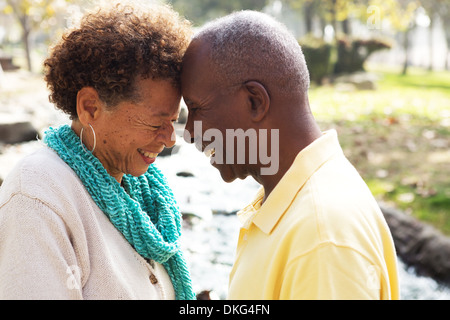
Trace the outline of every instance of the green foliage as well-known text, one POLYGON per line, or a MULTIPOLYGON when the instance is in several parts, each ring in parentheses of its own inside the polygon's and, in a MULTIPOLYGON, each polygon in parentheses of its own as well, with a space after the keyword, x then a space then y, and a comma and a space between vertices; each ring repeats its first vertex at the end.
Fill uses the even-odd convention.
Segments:
POLYGON ((349 73, 360 71, 364 71, 364 63, 372 53, 379 50, 392 48, 388 42, 376 39, 351 39, 347 37, 343 37, 338 40, 337 45, 337 60, 334 66, 334 74, 349 73))
POLYGON ((321 84, 324 78, 329 77, 335 74, 350 73, 364 71, 364 64, 371 54, 378 50, 386 49, 391 47, 390 43, 386 41, 377 39, 352 39, 348 37, 341 38, 337 41, 337 45, 328 43, 322 39, 309 35, 299 40, 301 46, 309 69, 311 81, 321 84))
POLYGON ((210 20, 230 13, 235 11, 244 10, 261 10, 268 4, 270 0, 229 0, 225 1, 219 0, 168 0, 167 2, 173 6, 175 10, 179 12, 198 26, 210 20))
POLYGON ((22 41, 24 46, 27 65, 29 71, 33 71, 31 53, 30 35, 33 31, 41 29, 49 30, 53 28, 56 21, 55 16, 58 10, 62 9, 68 3, 72 2, 72 0, 63 0, 59 1, 55 0, 6 0, 6 4, 0 12, 3 11, 3 13, 13 15, 20 24, 22 31, 22 41))
POLYGON ((308 68, 310 75, 310 80, 320 84, 325 77, 330 74, 331 70, 331 62, 332 46, 324 41, 323 39, 310 36, 308 36, 299 41, 302 48, 308 68))
POLYGON ((378 7, 382 13, 385 19, 388 19, 390 23, 392 28, 401 32, 405 32, 412 27, 415 16, 416 10, 421 6, 421 2, 417 0, 370 0, 369 4, 378 7))

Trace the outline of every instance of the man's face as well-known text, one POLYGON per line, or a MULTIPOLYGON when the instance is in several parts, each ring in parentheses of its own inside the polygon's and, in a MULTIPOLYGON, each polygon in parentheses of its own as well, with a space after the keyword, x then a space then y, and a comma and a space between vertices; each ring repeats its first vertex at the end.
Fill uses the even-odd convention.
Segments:
MULTIPOLYGON (((190 134, 189 138, 184 137, 189 142, 195 142, 197 148, 209 154, 212 150, 211 161, 212 165, 218 169, 224 181, 230 182, 238 178, 244 179, 249 173, 246 164, 237 164, 237 157, 239 152, 243 152, 247 150, 238 150, 238 146, 227 142, 227 129, 235 130, 248 128, 248 121, 243 104, 245 96, 239 88, 239 83, 234 86, 225 86, 218 82, 209 58, 209 47, 201 42, 193 42, 187 51, 183 65, 183 70, 181 79, 182 85, 182 94, 189 111, 186 130, 190 134)), ((243 148, 248 149, 248 144, 243 148)))

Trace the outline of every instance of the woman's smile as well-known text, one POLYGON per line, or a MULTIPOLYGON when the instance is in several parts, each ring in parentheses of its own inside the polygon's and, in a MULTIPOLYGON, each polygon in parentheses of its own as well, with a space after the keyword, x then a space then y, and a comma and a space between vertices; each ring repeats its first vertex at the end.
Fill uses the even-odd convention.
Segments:
POLYGON ((140 154, 145 163, 149 165, 156 161, 156 157, 157 157, 159 153, 149 152, 142 149, 138 149, 138 151, 140 154))

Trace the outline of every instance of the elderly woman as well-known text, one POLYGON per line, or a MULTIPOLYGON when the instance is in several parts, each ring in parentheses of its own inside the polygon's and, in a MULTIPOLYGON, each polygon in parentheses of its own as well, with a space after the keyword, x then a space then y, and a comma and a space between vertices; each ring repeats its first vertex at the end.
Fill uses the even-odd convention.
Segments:
POLYGON ((73 123, 48 130, 44 139, 45 147, 21 161, 3 183, 0 195, 0 298, 17 299, 194 299, 189 273, 179 245, 180 231, 180 215, 172 193, 162 173, 152 164, 163 149, 174 145, 174 123, 178 116, 181 97, 179 79, 181 61, 190 39, 190 24, 165 5, 141 11, 126 5, 109 8, 103 8, 85 15, 77 28, 68 32, 54 48, 45 62, 45 79, 51 92, 50 99, 58 108, 69 115, 73 123))

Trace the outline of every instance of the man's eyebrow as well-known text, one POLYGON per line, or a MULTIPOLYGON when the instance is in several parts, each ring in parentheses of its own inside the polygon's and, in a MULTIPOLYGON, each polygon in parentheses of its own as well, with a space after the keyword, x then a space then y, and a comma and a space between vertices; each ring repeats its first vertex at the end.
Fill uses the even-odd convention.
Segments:
POLYGON ((186 99, 185 102, 186 105, 189 109, 195 107, 199 107, 200 105, 199 103, 194 101, 195 100, 186 99))
POLYGON ((194 101, 195 99, 183 97, 183 101, 184 100, 186 104, 198 104, 194 101))
POLYGON ((187 104, 192 104, 193 103, 192 100, 191 100, 188 98, 183 97, 183 99, 186 105, 187 104))

